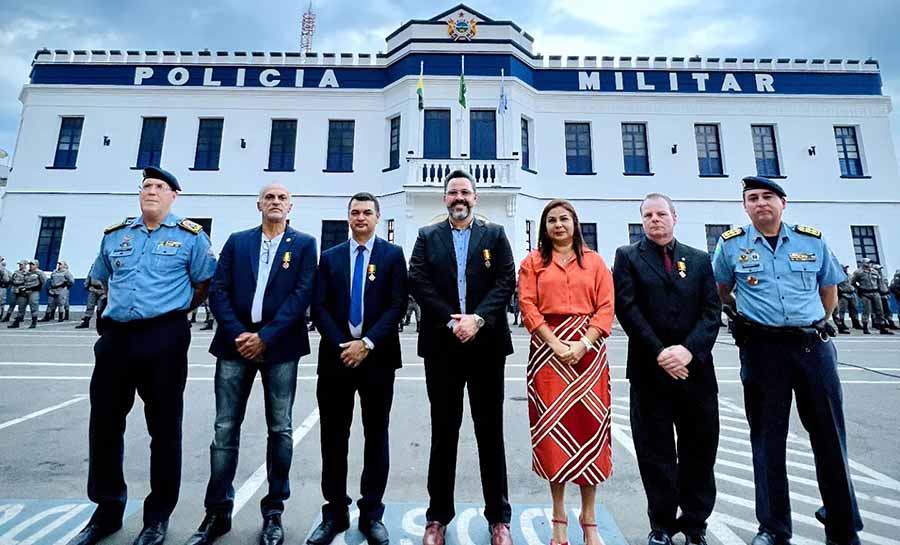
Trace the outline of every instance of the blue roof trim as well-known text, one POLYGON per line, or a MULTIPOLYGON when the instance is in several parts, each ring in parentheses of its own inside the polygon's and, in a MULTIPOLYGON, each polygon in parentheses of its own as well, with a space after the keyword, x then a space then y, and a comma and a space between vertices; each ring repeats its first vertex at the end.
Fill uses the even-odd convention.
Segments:
MULTIPOLYGON (((516 56, 509 54, 469 54, 466 59, 466 75, 499 77, 502 68, 508 77, 516 78, 540 91, 654 93, 757 95, 863 95, 878 96, 882 94, 881 73, 772 71, 763 69, 751 71, 730 71, 726 69, 672 69, 534 68, 516 56), (579 91, 579 73, 596 74, 600 89, 579 91), (757 91, 756 74, 770 74, 774 80, 774 94, 757 91), (727 74, 731 74, 740 87, 741 92, 722 90, 727 74), (705 92, 699 91, 697 82, 691 75, 695 73, 708 74, 705 92), (656 87, 652 90, 638 90, 637 75, 643 72, 645 85, 656 87), (678 91, 669 91, 670 73, 677 73, 678 91), (622 73, 622 90, 616 91, 615 72, 622 73)), ((98 85, 135 86, 135 71, 138 66, 153 68, 153 76, 143 81, 142 86, 178 87, 168 83, 168 71, 174 68, 185 68, 189 75, 186 87, 202 87, 205 69, 212 68, 215 81, 221 81, 221 87, 235 87, 239 68, 245 71, 245 87, 260 88, 259 75, 264 70, 278 70, 279 88, 293 88, 297 68, 304 70, 303 88, 317 88, 325 70, 333 70, 340 87, 346 89, 382 89, 407 76, 417 76, 422 61, 426 76, 458 76, 460 71, 460 54, 426 54, 410 54, 387 66, 375 66, 257 65, 237 66, 233 65, 161 64, 34 64, 30 83, 38 85, 98 85)))

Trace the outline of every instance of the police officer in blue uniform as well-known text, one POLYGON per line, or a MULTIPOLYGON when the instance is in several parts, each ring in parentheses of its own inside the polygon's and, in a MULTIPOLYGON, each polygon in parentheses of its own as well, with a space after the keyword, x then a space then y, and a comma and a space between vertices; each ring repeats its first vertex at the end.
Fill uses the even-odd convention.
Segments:
POLYGON ((810 437, 820 492, 828 515, 824 525, 828 545, 859 545, 858 530, 862 527, 848 464, 841 386, 836 365, 836 350, 829 337, 835 333, 826 320, 837 303, 837 285, 847 277, 821 235, 815 228, 781 222, 787 196, 782 188, 770 179, 754 176, 743 179, 743 207, 753 223, 723 233, 714 254, 713 268, 722 302, 731 309, 733 335, 739 347, 746 413, 750 429, 759 531, 750 545, 781 545, 790 543, 792 532, 786 462, 786 442, 793 393, 796 397, 799 416, 810 437))
POLYGON ((95 365, 90 382, 90 412, 88 496, 98 506, 86 527, 71 541, 69 545, 91 545, 121 528, 127 495, 123 471, 124 435, 127 415, 132 407, 136 392, 143 400, 148 431, 150 436, 150 493, 144 501, 143 516, 144 526, 134 545, 159 545, 165 538, 169 518, 178 500, 181 472, 183 395, 187 374, 187 353, 190 342, 190 330, 187 313, 204 299, 216 265, 209 238, 198 224, 172 214, 170 210, 181 188, 175 176, 159 168, 144 168, 139 198, 142 215, 107 228, 91 272, 92 277, 108 285, 108 303, 100 319, 102 335, 95 345, 95 365))

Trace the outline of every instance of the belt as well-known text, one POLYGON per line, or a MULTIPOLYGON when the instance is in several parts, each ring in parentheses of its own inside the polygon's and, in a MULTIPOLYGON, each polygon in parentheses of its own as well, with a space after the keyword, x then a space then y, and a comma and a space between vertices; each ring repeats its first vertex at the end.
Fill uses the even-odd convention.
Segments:
POLYGON ((104 325, 104 329, 111 331, 130 331, 144 329, 155 326, 159 324, 180 319, 187 320, 186 312, 182 310, 176 310, 154 317, 145 319, 133 320, 125 322, 116 321, 108 318, 103 319, 104 325))
POLYGON ((811 336, 818 337, 824 341, 828 341, 827 323, 824 318, 805 326, 771 326, 748 320, 745 321, 746 330, 749 335, 780 338, 793 338, 811 336))

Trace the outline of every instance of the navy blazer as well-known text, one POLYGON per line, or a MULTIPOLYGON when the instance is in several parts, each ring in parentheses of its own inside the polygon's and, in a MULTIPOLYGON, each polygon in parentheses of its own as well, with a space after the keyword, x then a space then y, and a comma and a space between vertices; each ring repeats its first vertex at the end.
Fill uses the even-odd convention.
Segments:
POLYGON ((241 359, 234 341, 240 333, 257 330, 266 347, 263 357, 266 363, 295 361, 310 352, 306 319, 306 313, 312 295, 316 266, 316 246, 314 238, 288 226, 276 251, 264 294, 261 324, 254 326, 251 319, 251 309, 257 283, 262 230, 260 226, 231 234, 222 249, 209 293, 209 303, 218 325, 209 351, 216 357, 227 359, 241 359))
POLYGON ((425 359, 446 353, 447 348, 459 342, 447 326, 451 313, 477 314, 485 320, 485 325, 469 344, 474 351, 493 356, 507 356, 513 353, 512 345, 506 310, 516 285, 516 269, 510 245, 502 226, 476 219, 472 222, 466 268, 466 309, 459 309, 457 265, 455 248, 449 220, 444 220, 420 229, 410 260, 410 290, 421 308, 422 319, 418 343, 418 354, 425 359))
MULTIPOLYGON (((375 237, 368 266, 375 266, 374 280, 365 272, 364 306, 362 330, 362 337, 368 337, 375 347, 362 363, 361 367, 381 366, 394 369, 401 368, 401 353, 398 329, 399 322, 405 315, 408 299, 406 261, 401 247, 375 237)), ((350 240, 323 251, 317 273, 315 292, 312 305, 312 318, 322 337, 319 347, 318 374, 338 374, 346 367, 339 357, 343 350, 339 345, 352 339, 349 328, 350 287, 350 240)))
POLYGON ((686 383, 707 391, 717 391, 712 352, 719 330, 721 307, 708 253, 675 241, 673 271, 667 274, 658 246, 644 237, 640 241, 617 249, 613 271, 616 298, 615 309, 619 322, 628 336, 627 365, 626 377, 633 383, 669 384, 675 381, 657 364, 656 357, 667 346, 681 344, 693 354, 693 360, 688 366, 689 376, 686 383), (684 277, 678 273, 679 267, 683 269, 684 277))

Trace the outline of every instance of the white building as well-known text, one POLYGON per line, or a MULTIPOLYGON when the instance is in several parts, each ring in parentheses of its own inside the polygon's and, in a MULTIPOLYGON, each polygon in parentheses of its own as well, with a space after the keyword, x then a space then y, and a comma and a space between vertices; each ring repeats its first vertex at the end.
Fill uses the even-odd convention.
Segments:
POLYGON ((461 4, 429 20, 411 20, 387 37, 386 54, 145 51, 39 51, 21 95, 22 121, 0 220, 0 252, 10 263, 21 257, 65 258, 79 277, 86 274, 105 226, 138 214, 139 166, 154 162, 176 174, 184 187, 174 212, 205 223, 218 249, 230 233, 260 222, 254 204, 259 186, 275 180, 286 184, 296 196, 291 225, 327 243, 344 239, 347 199, 357 191, 371 191, 382 200, 380 234, 412 250, 418 227, 444 215, 440 174, 460 165, 478 174, 479 214, 505 227, 519 260, 536 241, 538 216, 549 198, 561 197, 574 201, 588 239, 610 263, 616 246, 628 243, 643 194, 664 191, 677 202, 679 240, 703 249, 730 225, 748 223, 741 205, 740 178, 759 173, 778 179, 788 193, 787 221, 821 228, 842 263, 868 255, 892 269, 900 264, 900 185, 889 123, 890 98, 884 95, 876 61, 810 59, 543 57, 533 53, 532 38, 512 22, 493 20, 461 4), (424 111, 419 111, 416 90, 421 68, 424 72, 424 111), (465 67, 466 108, 458 101, 462 63, 465 67), (502 72, 508 110, 499 112, 502 72))

